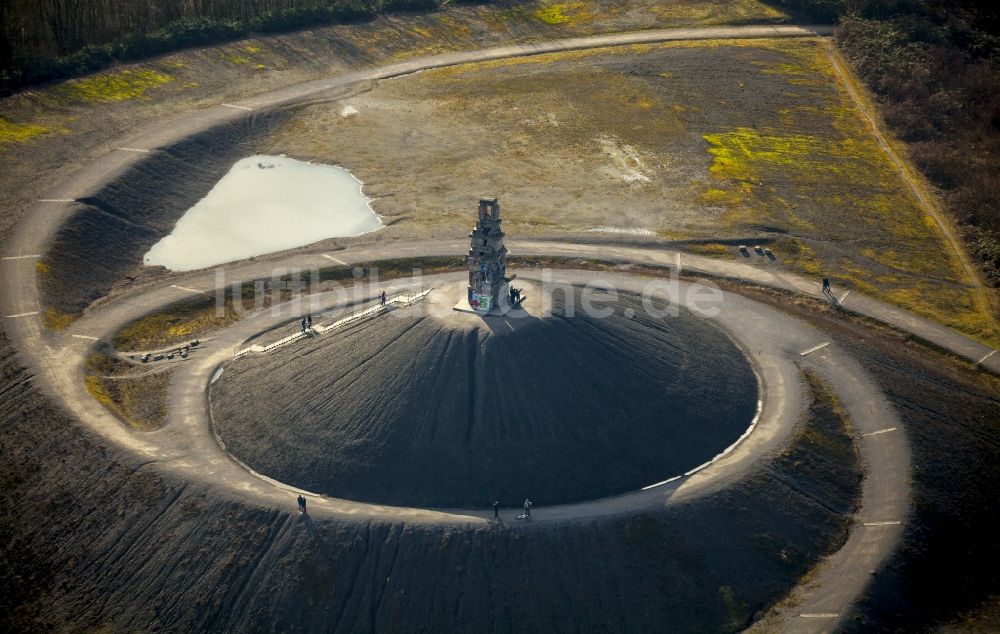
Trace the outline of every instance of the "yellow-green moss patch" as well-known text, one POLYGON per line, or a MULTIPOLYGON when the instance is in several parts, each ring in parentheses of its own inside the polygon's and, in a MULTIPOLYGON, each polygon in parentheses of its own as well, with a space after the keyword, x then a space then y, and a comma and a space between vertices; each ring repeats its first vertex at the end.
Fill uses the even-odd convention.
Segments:
POLYGON ((557 3, 547 4, 538 8, 534 13, 535 17, 546 24, 555 25, 577 22, 587 17, 584 2, 566 2, 564 3, 557 3))
POLYGON ((69 81, 58 90, 64 98, 93 103, 104 103, 125 101, 142 97, 151 89, 173 81, 172 76, 150 69, 141 70, 132 69, 100 73, 83 79, 69 81))
POLYGON ((42 125, 32 124, 24 124, 12 122, 4 117, 0 116, 0 144, 19 143, 27 142, 37 136, 49 133, 53 131, 51 127, 42 125))
POLYGON ((48 308, 42 314, 42 322, 44 327, 54 331, 58 331, 65 330, 80 316, 63 312, 53 308, 48 308))
POLYGON ((733 227, 749 229, 765 225, 804 235, 832 246, 820 251, 797 240, 785 243, 798 251, 788 265, 810 276, 828 275, 848 285, 914 311, 979 338, 992 338, 987 318, 979 313, 961 272, 944 241, 906 189, 893 165, 874 141, 862 135, 842 136, 836 126, 829 137, 744 128, 704 135, 712 161, 709 171, 711 179, 701 196, 701 202, 726 208, 725 220, 733 227), (843 254, 844 245, 864 242, 849 257, 843 254))
POLYGON ((88 357, 84 384, 89 394, 128 426, 139 431, 151 431, 162 427, 166 421, 167 409, 167 392, 173 369, 156 369, 128 363, 124 360, 101 353, 96 353, 88 357))
POLYGON ((213 298, 198 298, 174 303, 162 310, 142 317, 126 325, 114 336, 114 344, 117 349, 126 351, 152 349, 179 343, 193 336, 215 328, 221 328, 239 319, 239 315, 234 311, 230 300, 226 305, 222 315, 218 315, 213 298))
POLYGON ((728 245, 717 243, 690 243, 682 246, 685 251, 696 254, 713 257, 732 257, 736 252, 736 248, 728 245))

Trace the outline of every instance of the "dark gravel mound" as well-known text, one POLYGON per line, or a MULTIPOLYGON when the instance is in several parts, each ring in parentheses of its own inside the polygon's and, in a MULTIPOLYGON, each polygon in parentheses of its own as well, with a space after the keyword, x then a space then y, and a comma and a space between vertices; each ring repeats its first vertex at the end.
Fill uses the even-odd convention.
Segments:
POLYGON ((510 504, 529 496, 540 504, 578 501, 622 493, 679 474, 714 457, 746 430, 756 408, 757 386, 751 367, 738 348, 709 322, 688 314, 660 321, 644 315, 637 299, 624 299, 612 317, 600 320, 579 314, 536 321, 512 334, 494 334, 488 327, 460 331, 415 311, 379 317, 337 335, 318 338, 265 356, 233 362, 213 389, 213 410, 217 427, 230 451, 258 471, 306 489, 349 499, 393 504, 441 507, 483 507, 496 498, 510 504), (627 306, 639 316, 629 319, 621 314, 627 306))
POLYGON ((798 472, 798 462, 832 464, 822 480, 857 465, 829 459, 826 450, 843 437, 843 430, 795 436, 792 459, 780 458, 753 477, 691 503, 638 515, 559 524, 535 524, 530 531, 496 525, 466 528, 356 520, 317 520, 296 514, 293 494, 281 509, 256 508, 227 499, 203 484, 185 482, 162 474, 143 458, 120 452, 89 433, 48 402, 14 358, 0 328, 0 393, 17 396, 0 400, 0 423, 4 427, 0 472, 0 630, 11 632, 145 631, 154 632, 621 632, 736 632, 745 628, 754 614, 776 600, 823 555, 839 546, 852 517, 836 513, 842 502, 802 495, 801 490, 828 491, 830 487, 807 481, 819 471, 798 472))

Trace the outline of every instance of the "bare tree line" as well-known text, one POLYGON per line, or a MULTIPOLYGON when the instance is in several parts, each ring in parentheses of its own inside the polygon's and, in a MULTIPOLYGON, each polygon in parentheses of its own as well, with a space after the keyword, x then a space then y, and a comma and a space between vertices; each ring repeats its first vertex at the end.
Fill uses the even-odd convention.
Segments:
POLYGON ((297 9, 311 9, 341 5, 353 5, 362 10, 379 11, 383 0, 0 0, 0 60, 5 68, 14 68, 19 63, 40 59, 52 59, 68 55, 88 45, 99 45, 118 40, 128 35, 150 33, 179 21, 206 18, 218 21, 239 21, 245 23, 261 15, 297 9))

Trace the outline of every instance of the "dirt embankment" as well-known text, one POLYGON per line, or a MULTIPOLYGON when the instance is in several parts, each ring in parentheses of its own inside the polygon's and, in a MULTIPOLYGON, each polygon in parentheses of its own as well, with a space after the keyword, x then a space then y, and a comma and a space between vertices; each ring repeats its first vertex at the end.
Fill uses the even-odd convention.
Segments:
POLYGON ((1000 478, 1000 379, 957 369, 949 363, 927 362, 906 349, 893 357, 885 353, 886 342, 853 342, 853 353, 876 379, 905 422, 913 453, 914 513, 904 534, 904 543, 875 582, 862 605, 860 617, 851 631, 914 631, 931 622, 945 623, 987 608, 984 618, 971 631, 1000 631, 1000 612, 995 608, 1000 591, 1000 544, 996 536, 996 519, 1000 514, 1000 500, 995 491, 1000 478))
MULTIPOLYGON (((843 536, 856 488, 834 491, 802 472, 796 461, 828 462, 833 470, 853 472, 857 466, 829 458, 828 442, 808 443, 802 433, 793 447, 750 480, 699 501, 670 510, 605 521, 537 526, 525 531, 499 526, 460 529, 378 523, 317 521, 291 514, 295 502, 290 495, 288 509, 258 509, 219 499, 203 486, 166 479, 89 435, 46 402, 14 359, 4 338, 1 391, 13 397, 0 402, 4 436, 0 466, 0 529, 2 548, 0 624, 16 631, 45 631, 109 627, 115 630, 324 630, 577 631, 581 629, 621 631, 736 631, 781 594, 843 536)), ((827 422, 816 432, 839 445, 843 435, 827 422)))
POLYGON ((171 231, 178 219, 210 190, 237 160, 254 152, 255 139, 287 115, 280 111, 220 126, 156 152, 92 196, 80 200, 75 212, 59 230, 38 268, 45 305, 63 314, 76 314, 117 286, 132 283, 138 278, 162 272, 162 267, 142 267, 142 256, 160 239, 171 231))
POLYGON ((1000 543, 996 540, 995 519, 1000 513, 1000 500, 995 493, 1000 473, 1000 380, 953 358, 928 353, 924 347, 905 336, 882 328, 874 329, 840 315, 826 307, 817 312, 813 301, 790 301, 788 297, 768 290, 752 294, 757 299, 766 299, 815 323, 860 361, 880 385, 904 422, 913 458, 913 514, 908 518, 902 546, 876 577, 861 604, 857 618, 846 630, 850 632, 911 632, 953 622, 964 623, 969 629, 959 631, 1000 631, 1000 613, 996 608, 1000 587, 1000 543))
POLYGON ((102 349, 88 356, 84 378, 86 390, 99 402, 106 407, 128 426, 140 431, 151 431, 162 427, 167 418, 167 392, 173 371, 173 364, 151 367, 131 363, 114 355, 110 349, 102 349))

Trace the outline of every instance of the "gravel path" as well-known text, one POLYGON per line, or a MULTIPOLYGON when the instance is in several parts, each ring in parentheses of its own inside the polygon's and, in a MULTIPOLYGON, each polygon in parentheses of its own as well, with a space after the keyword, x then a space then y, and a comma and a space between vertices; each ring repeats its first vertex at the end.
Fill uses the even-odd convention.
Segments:
MULTIPOLYGON (((901 424, 859 367, 832 345, 824 346, 824 335, 785 315, 728 293, 716 322, 739 339, 763 378, 765 405, 756 430, 728 455, 694 474, 661 486, 616 497, 535 510, 536 521, 541 522, 626 513, 653 505, 673 504, 714 490, 741 477, 761 456, 780 446, 799 414, 798 364, 812 365, 831 381, 859 432, 867 474, 858 524, 846 545, 823 564, 811 581, 796 590, 796 601, 777 614, 785 626, 796 631, 828 631, 835 628, 898 539, 909 505, 909 453, 901 424)), ((264 506, 287 506, 291 488, 248 472, 223 452, 210 432, 204 390, 219 364, 231 358, 233 347, 284 318, 265 314, 239 323, 214 337, 171 385, 171 422, 161 431, 141 435, 130 432, 88 396, 79 379, 85 357, 95 338, 107 338, 130 319, 189 294, 176 286, 206 290, 214 287, 214 273, 193 273, 139 288, 92 310, 64 333, 53 335, 41 329, 33 258, 3 260, 4 291, 0 305, 6 329, 42 388, 91 429, 181 478, 212 483, 220 495, 264 506)), ((243 118, 253 121, 253 112, 337 93, 358 82, 398 76, 425 68, 520 55, 642 42, 729 37, 797 37, 817 34, 801 27, 738 27, 732 28, 662 31, 584 38, 431 57, 305 84, 168 121, 136 135, 126 147, 152 150, 214 125, 243 118)), ((517 254, 559 255, 677 266, 820 297, 818 284, 757 261, 751 264, 690 256, 659 249, 533 241, 513 242, 510 249, 517 254)), ((115 150, 93 161, 69 181, 55 185, 5 245, 5 257, 37 254, 71 210, 69 201, 91 193, 142 158, 141 152, 115 150)), ((846 308, 911 333, 992 370, 1000 372, 1000 354, 960 334, 855 292, 844 303, 846 308)), ((347 518, 387 517, 403 521, 463 524, 484 522, 485 511, 442 512, 317 498, 309 505, 312 513, 347 518)), ((348 263, 392 257, 462 253, 465 242, 370 246, 338 252, 338 258, 348 263)), ((228 280, 268 277, 273 266, 313 267, 330 264, 320 253, 297 252, 237 265, 227 270, 228 280)), ((570 283, 586 283, 595 276, 589 272, 560 271, 555 275, 570 283)), ((633 276, 605 274, 624 290, 646 284, 633 276)))
MULTIPOLYGON (((731 452, 699 471, 654 488, 588 502, 534 509, 534 527, 557 521, 617 515, 679 503, 713 492, 744 477, 760 459, 781 447, 799 417, 799 364, 808 362, 831 381, 861 435, 862 449, 867 472, 858 524, 846 546, 828 560, 808 585, 798 588, 796 603, 776 617, 793 631, 830 631, 849 613, 854 599, 868 586, 868 571, 876 569, 896 545, 909 506, 909 456, 904 433, 874 433, 902 425, 863 372, 832 345, 814 349, 824 343, 822 333, 768 307, 734 294, 725 294, 715 321, 739 341, 760 373, 764 387, 764 405, 755 430, 731 452)), ((210 430, 204 390, 220 364, 230 359, 237 345, 260 331, 286 322, 291 314, 269 310, 219 333, 190 361, 171 388, 170 422, 160 431, 144 435, 126 433, 118 422, 89 397, 76 377, 87 347, 74 342, 57 359, 47 358, 48 376, 55 376, 63 402, 79 418, 109 436, 124 436, 127 443, 159 464, 157 469, 189 481, 208 482, 223 497, 267 507, 283 507, 296 489, 256 474, 233 461, 220 447, 210 430)), ((447 512, 366 504, 311 495, 310 512, 318 517, 366 519, 373 517, 413 523, 443 523, 462 525, 488 521, 486 509, 447 512)), ((111 336, 117 323, 139 316, 150 305, 136 300, 119 301, 87 315, 76 327, 105 327, 97 336, 111 336), (100 319, 105 310, 113 319, 100 319)), ((624 291, 642 293, 650 281, 629 274, 558 271, 550 274, 549 282, 583 285, 596 280, 624 291)), ((462 273, 424 278, 421 285, 450 284, 465 277, 462 273)), ((318 298, 321 309, 334 308, 338 303, 332 295, 318 298)), ((681 295, 690 298, 692 283, 682 282, 681 295)), ((535 277, 526 271, 522 277, 530 281, 535 277)), ((372 299, 379 289, 368 289, 372 299)), ((341 253, 350 262, 351 253, 341 253)))

